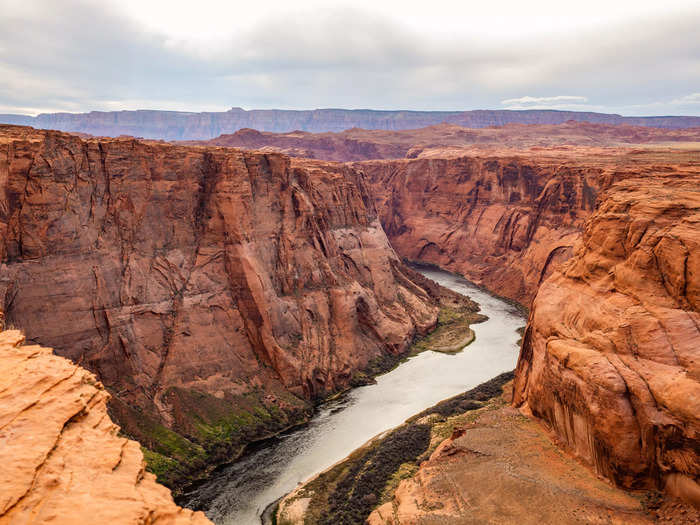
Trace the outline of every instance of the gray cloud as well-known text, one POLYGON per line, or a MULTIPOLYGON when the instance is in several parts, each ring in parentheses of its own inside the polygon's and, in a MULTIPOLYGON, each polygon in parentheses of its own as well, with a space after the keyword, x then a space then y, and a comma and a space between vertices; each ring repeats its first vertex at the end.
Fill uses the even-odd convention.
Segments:
POLYGON ((193 49, 147 30, 114 11, 83 1, 41 2, 41 16, 14 15, 6 0, 0 2, 0 112, 154 108, 177 109, 223 109, 233 106, 266 108, 360 107, 423 109, 466 109, 490 107, 548 107, 620 112, 624 114, 700 114, 697 98, 700 81, 700 10, 650 19, 642 19, 570 35, 551 35, 502 43, 486 42, 466 34, 448 41, 421 35, 387 18, 376 18, 358 10, 340 9, 268 19, 209 49, 193 49))

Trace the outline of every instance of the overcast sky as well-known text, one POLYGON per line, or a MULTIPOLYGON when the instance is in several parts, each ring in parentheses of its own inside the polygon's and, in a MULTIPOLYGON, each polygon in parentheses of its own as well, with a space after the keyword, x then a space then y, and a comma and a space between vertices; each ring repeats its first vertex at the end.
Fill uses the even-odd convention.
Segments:
POLYGON ((325 107, 440 110, 549 108, 599 111, 635 115, 683 114, 700 115, 700 0, 687 0, 487 1, 401 0, 304 1, 122 0, 0 0, 0 112, 19 113, 131 109, 226 110, 232 107, 302 109, 325 107))

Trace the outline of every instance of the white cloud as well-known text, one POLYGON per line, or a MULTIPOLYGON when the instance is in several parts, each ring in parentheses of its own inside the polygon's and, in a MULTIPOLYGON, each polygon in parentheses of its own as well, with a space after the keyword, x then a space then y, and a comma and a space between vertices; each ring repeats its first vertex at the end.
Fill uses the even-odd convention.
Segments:
POLYGON ((390 10, 375 0, 356 0, 351 8, 317 0, 318 7, 310 10, 308 2, 287 3, 262 0, 247 7, 239 2, 229 2, 217 9, 214 0, 200 0, 201 7, 193 12, 190 5, 172 0, 61 0, 0 0, 0 106, 34 111, 159 108, 196 110, 233 107, 305 109, 320 107, 456 110, 500 107, 564 109, 632 113, 700 113, 695 92, 700 84, 700 5, 679 0, 671 7, 652 2, 633 10, 635 19, 624 9, 569 8, 564 3, 547 0, 548 9, 534 9, 527 21, 517 20, 531 4, 505 9, 506 0, 495 0, 472 10, 465 1, 447 10, 448 1, 401 3, 406 8, 390 10))
POLYGON ((700 104, 700 92, 696 92, 679 98, 672 101, 672 104, 684 105, 687 104, 700 104))
POLYGON ((549 105, 558 106, 566 104, 579 104, 588 102, 588 98, 583 96, 557 95, 559 96, 539 97, 525 96, 518 98, 513 98, 502 100, 501 104, 505 106, 527 106, 531 105, 542 106, 547 106, 549 105))

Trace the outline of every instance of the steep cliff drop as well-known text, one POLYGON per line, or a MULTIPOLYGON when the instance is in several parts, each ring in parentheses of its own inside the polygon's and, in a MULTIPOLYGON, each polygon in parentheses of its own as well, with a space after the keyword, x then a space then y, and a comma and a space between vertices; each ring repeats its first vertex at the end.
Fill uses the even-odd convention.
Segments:
POLYGON ((34 346, 22 346, 24 338, 18 330, 0 331, 0 485, 0 524, 56 523, 68 525, 78 523, 135 524, 157 523, 178 525, 210 523, 202 513, 178 508, 166 488, 157 484, 153 475, 144 471, 144 461, 138 443, 117 435, 118 429, 107 414, 108 395, 94 375, 65 359, 52 354, 51 349, 34 346))
POLYGON ((163 481, 172 483, 218 459, 233 457, 245 444, 280 431, 309 417, 310 400, 349 386, 359 371, 389 364, 407 348, 415 333, 423 333, 436 323, 438 308, 433 298, 417 284, 390 247, 361 176, 351 168, 314 162, 297 165, 284 156, 217 148, 183 147, 125 139, 83 139, 58 132, 0 125, 0 225, 3 239, 0 300, 7 322, 23 329, 29 340, 55 348, 56 352, 93 371, 114 397, 109 408, 126 433, 146 446, 149 463, 163 481))
POLYGON ((460 157, 449 159, 419 159, 410 161, 372 162, 359 164, 373 187, 384 228, 397 251, 409 259, 425 261, 465 275, 479 284, 527 305, 535 293, 539 284, 557 263, 569 257, 585 218, 594 209, 598 190, 607 182, 605 170, 597 166, 571 164, 563 165, 556 160, 509 157, 460 157))
POLYGON ((201 144, 266 149, 296 156, 345 161, 377 160, 352 164, 367 176, 385 230, 395 249, 406 258, 430 262, 460 273, 494 291, 529 306, 540 284, 559 264, 569 258, 586 219, 595 208, 598 194, 617 180, 673 170, 696 163, 700 128, 673 130, 569 121, 558 125, 508 125, 496 128, 472 129, 446 124, 419 129, 395 131, 353 129, 338 133, 268 133, 248 129, 207 141, 201 144))
POLYGON ((602 196, 598 209, 587 223, 583 239, 571 261, 545 281, 536 294, 516 373, 515 404, 533 413, 553 429, 563 444, 619 485, 632 488, 661 488, 700 507, 700 173, 684 175, 673 174, 629 179, 615 184, 602 196))

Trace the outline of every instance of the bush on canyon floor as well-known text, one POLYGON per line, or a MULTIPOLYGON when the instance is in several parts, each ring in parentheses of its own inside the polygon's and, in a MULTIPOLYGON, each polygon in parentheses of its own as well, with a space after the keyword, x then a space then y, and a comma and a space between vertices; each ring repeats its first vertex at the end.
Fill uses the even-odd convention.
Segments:
POLYGON ((311 498, 304 519, 305 525, 346 525, 363 523, 374 509, 386 500, 385 495, 392 492, 400 481, 415 474, 419 463, 429 455, 437 444, 450 435, 455 422, 451 418, 467 415, 485 406, 485 402, 502 395, 504 385, 513 379, 513 372, 506 372, 464 393, 443 401, 413 417, 400 427, 356 450, 347 458, 305 485, 286 504, 297 498, 311 498), (444 431, 448 431, 448 435, 443 437, 444 431))
POLYGON ((374 447, 370 448, 362 458, 348 467, 337 482, 333 491, 329 496, 327 511, 321 515, 318 523, 324 525, 348 525, 364 522, 378 502, 378 498, 388 481, 403 464, 415 460, 430 444, 430 427, 426 425, 401 426, 389 434, 374 447))
POLYGON ((503 386, 514 378, 514 371, 503 373, 480 385, 464 393, 445 400, 411 417, 407 422, 415 422, 428 415, 433 414, 438 414, 444 418, 450 417, 463 412, 481 407, 481 405, 475 402, 481 402, 486 401, 494 397, 501 395, 503 386))

